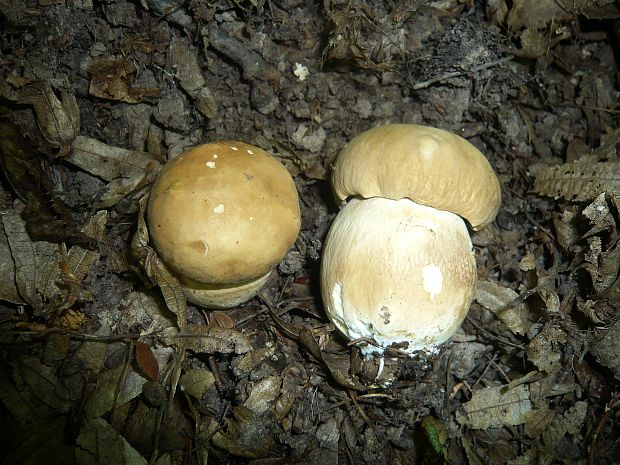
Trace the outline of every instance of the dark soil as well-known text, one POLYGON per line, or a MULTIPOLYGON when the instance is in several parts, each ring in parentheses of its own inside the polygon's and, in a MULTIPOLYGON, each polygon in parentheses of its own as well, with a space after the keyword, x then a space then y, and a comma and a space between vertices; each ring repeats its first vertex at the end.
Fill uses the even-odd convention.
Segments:
POLYGON ((0 349, 0 454, 4 464, 46 463, 267 464, 610 464, 620 461, 620 126, 620 9, 617 2, 490 1, 353 1, 57 0, 0 0, 0 152, 2 157, 0 251, 0 349), (480 283, 476 299, 459 333, 437 351, 410 357, 394 352, 391 357, 365 359, 333 327, 323 313, 318 278, 322 242, 338 210, 328 185, 331 166, 340 149, 359 132, 388 123, 416 123, 442 128, 466 138, 486 155, 502 183, 502 206, 494 224, 473 235, 480 283), (301 200, 302 228, 297 242, 257 298, 225 313, 188 306, 185 318, 168 302, 143 264, 149 248, 131 249, 140 214, 140 203, 162 164, 195 144, 223 139, 242 140, 273 153, 293 175, 301 200), (202 342, 185 344, 175 332, 181 318, 202 342), (385 363, 383 378, 376 380, 378 363, 385 363))

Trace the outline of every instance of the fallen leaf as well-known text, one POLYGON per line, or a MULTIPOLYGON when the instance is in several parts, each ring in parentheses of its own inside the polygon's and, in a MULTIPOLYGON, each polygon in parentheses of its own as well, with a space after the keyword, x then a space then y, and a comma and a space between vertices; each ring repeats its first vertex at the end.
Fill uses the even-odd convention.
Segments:
POLYGON ((528 385, 520 385, 503 393, 503 386, 495 386, 473 391, 471 400, 463 404, 462 408, 457 414, 457 421, 461 424, 476 429, 495 428, 525 424, 532 409, 528 385))
POLYGON ((95 418, 85 423, 81 430, 79 435, 76 440, 77 446, 75 452, 76 465, 106 464, 125 465, 147 465, 147 460, 143 457, 129 444, 125 438, 114 429, 111 425, 101 418, 95 418))
POLYGON ((155 97, 161 93, 161 89, 157 88, 143 88, 133 87, 133 81, 136 69, 132 61, 129 57, 123 57, 119 58, 113 57, 100 56, 95 58, 93 62, 88 68, 88 72, 92 75, 89 90, 90 94, 97 97, 129 103, 139 103, 149 97, 155 97))
POLYGON ((135 346, 135 357, 137 365, 148 378, 153 381, 157 381, 159 378, 159 365, 149 345, 141 341, 136 341, 135 346))
POLYGON ((131 150, 114 147, 88 137, 78 136, 74 141, 72 151, 65 159, 70 163, 108 182, 104 192, 97 198, 97 208, 109 208, 126 196, 150 184, 154 179, 159 171, 161 165, 147 153, 135 150, 131 150))
POLYGON ((167 345, 191 350, 197 353, 206 353, 210 354, 219 353, 228 353, 243 354, 253 349, 249 338, 242 333, 232 329, 223 328, 213 325, 191 324, 179 331, 174 328, 169 328, 164 331, 164 340, 167 345))

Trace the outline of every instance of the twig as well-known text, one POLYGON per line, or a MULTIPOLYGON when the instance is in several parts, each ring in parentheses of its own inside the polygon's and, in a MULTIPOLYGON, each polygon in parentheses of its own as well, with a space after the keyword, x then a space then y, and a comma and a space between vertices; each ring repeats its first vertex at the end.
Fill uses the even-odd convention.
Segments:
POLYGON ((478 66, 467 70, 457 71, 450 72, 422 82, 413 85, 412 88, 414 90, 419 90, 427 88, 436 83, 450 79, 455 77, 459 77, 467 74, 476 73, 490 68, 513 60, 513 56, 508 56, 478 66))
POLYGON ((506 339, 496 335, 475 323, 471 317, 467 316, 467 321, 478 330, 483 332, 495 339, 503 343, 520 349, 525 351, 525 347, 522 345, 514 343, 506 339))
POLYGON ((616 393, 612 398, 612 400, 606 404, 603 415, 599 421, 596 427, 594 432, 589 450, 588 459, 588 465, 595 465, 595 460, 599 435, 604 426, 607 422, 610 414, 620 401, 619 397, 616 393))

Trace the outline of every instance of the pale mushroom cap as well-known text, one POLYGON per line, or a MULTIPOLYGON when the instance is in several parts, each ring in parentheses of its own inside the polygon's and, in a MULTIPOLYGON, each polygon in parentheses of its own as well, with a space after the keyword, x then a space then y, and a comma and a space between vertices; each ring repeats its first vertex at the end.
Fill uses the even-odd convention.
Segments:
MULTIPOLYGON (((408 342, 407 352, 433 347, 447 340, 459 327, 466 315, 474 294, 476 278, 475 260, 467 228, 463 220, 454 214, 417 204, 407 199, 398 200, 373 198, 365 200, 353 199, 339 212, 326 238, 321 267, 321 289, 327 315, 342 333, 353 340, 365 337, 372 338, 383 348, 395 343, 408 342)), ((368 345, 367 350, 372 351, 373 347, 368 345)))
POLYGON ((417 203, 454 213, 466 219, 476 231, 493 221, 499 209, 501 200, 500 184, 490 164, 481 152, 465 139, 440 129, 410 124, 394 124, 371 129, 355 137, 339 154, 334 167, 332 185, 336 195, 342 202, 351 196, 360 196, 365 198, 382 197, 393 199, 409 198, 417 203))
POLYGON ((202 145, 180 155, 164 167, 151 191, 147 213, 148 226, 152 241, 160 257, 175 273, 201 283, 226 284, 247 282, 267 274, 284 256, 296 239, 300 226, 300 211, 297 192, 293 180, 284 166, 262 149, 237 141, 226 141, 202 145))

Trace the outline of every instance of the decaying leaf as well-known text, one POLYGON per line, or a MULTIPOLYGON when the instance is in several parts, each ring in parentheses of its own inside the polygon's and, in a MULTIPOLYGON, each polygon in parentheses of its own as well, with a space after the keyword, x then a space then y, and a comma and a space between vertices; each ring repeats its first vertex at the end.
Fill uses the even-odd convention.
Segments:
POLYGON ((129 103, 137 103, 142 102, 145 98, 157 96, 162 90, 158 88, 145 88, 133 87, 133 81, 136 69, 132 61, 129 57, 122 57, 118 58, 101 56, 95 58, 88 70, 91 75, 90 94, 97 97, 129 103))
POLYGON ((149 246, 149 234, 144 217, 146 207, 148 203, 148 195, 146 195, 139 200, 140 209, 137 228, 132 240, 131 247, 132 252, 142 266, 147 276, 155 285, 159 286, 167 306, 173 313, 177 315, 177 323, 180 329, 185 327, 187 319, 187 305, 184 290, 179 282, 158 257, 154 249, 149 246))
POLYGON ((253 349, 247 353, 242 357, 236 358, 233 362, 232 368, 234 373, 238 378, 242 378, 246 377, 256 369, 262 363, 268 358, 274 355, 276 350, 276 345, 253 349))
POLYGON ((62 89, 60 101, 51 86, 48 82, 36 81, 24 84, 17 89, 11 88, 7 81, 3 81, 0 85, 0 96, 21 104, 33 105, 38 125, 45 140, 53 147, 67 147, 78 133, 80 128, 80 116, 76 98, 73 94, 62 89))
POLYGON ((526 350, 528 360, 538 367, 539 370, 549 373, 553 373, 561 367, 562 355, 562 349, 567 341, 568 337, 565 331, 553 322, 548 322, 543 328, 529 343, 526 350))
POLYGON ((576 222, 578 214, 569 210, 565 210, 560 217, 554 217, 553 222, 557 240, 561 247, 565 250, 567 250, 579 241, 580 237, 576 222))
POLYGON ((24 304, 25 302, 21 296, 17 287, 15 265, 4 228, 0 228, 0 276, 4 277, 0 281, 0 300, 8 301, 17 304, 24 304))
POLYGON ((260 415, 268 411, 273 412, 276 399, 279 395, 282 383, 282 380, 280 376, 268 376, 256 382, 251 384, 249 388, 249 393, 243 405, 255 414, 260 415))
POLYGON ((181 86, 196 102, 196 108, 208 118, 212 118, 216 115, 217 109, 217 105, 210 90, 207 86, 200 67, 197 56, 197 49, 191 49, 188 41, 182 40, 175 40, 171 42, 168 52, 167 57, 169 67, 176 70, 176 76, 181 86))
POLYGON ((20 359, 13 372, 14 378, 18 379, 25 383, 32 394, 39 400, 57 412, 67 413, 71 407, 71 402, 59 395, 61 385, 52 368, 41 363, 38 357, 26 356, 20 359))
POLYGON ((620 380, 620 321, 618 321, 608 329, 600 331, 600 333, 592 344, 591 351, 600 363, 610 369, 616 379, 620 380))
POLYGON ((146 186, 153 181, 159 170, 160 164, 145 152, 124 149, 108 145, 88 137, 78 136, 73 143, 73 151, 66 157, 67 161, 92 174, 109 182, 104 191, 97 199, 97 208, 108 208, 112 206, 125 196, 146 186))
POLYGON ((525 383, 505 392, 502 386, 489 387, 473 392, 471 400, 463 405, 462 411, 457 412, 457 420, 462 424, 474 429, 497 428, 504 426, 524 424, 532 410, 529 387, 525 383))
POLYGON ((98 378, 96 387, 86 403, 84 409, 88 418, 94 418, 99 417, 112 409, 130 401, 140 395, 142 391, 142 387, 148 380, 137 372, 123 366, 120 366, 101 373, 98 378))
POLYGON ((210 371, 202 369, 191 369, 184 372, 180 377, 178 385, 180 390, 197 399, 200 400, 204 394, 215 382, 214 376, 210 371))
MULTIPOLYGON (((324 363, 330 372, 333 378, 339 385, 348 389, 363 390, 369 389, 352 376, 350 357, 344 354, 336 354, 324 352, 317 340, 317 335, 311 328, 300 328, 286 322, 280 318, 271 311, 270 314, 277 326, 288 335, 299 342, 316 360, 324 363)), ((327 332, 333 331, 333 327, 316 329, 316 332, 321 333, 325 336, 327 332)))
POLYGON ((593 151, 589 151, 584 147, 576 160, 560 165, 535 169, 534 190, 540 194, 576 202, 594 201, 602 192, 611 195, 620 196, 620 162, 616 155, 616 147, 620 139, 620 132, 616 130, 611 130, 602 136, 600 146, 593 151))
POLYGON ((574 16, 564 8, 561 3, 551 0, 515 0, 507 18, 509 28, 513 31, 517 31, 523 28, 542 28, 552 21, 564 21, 572 18, 574 16))
POLYGON ((303 393, 308 383, 308 376, 306 371, 302 365, 294 363, 290 365, 282 371, 281 375, 282 379, 282 386, 278 397, 275 403, 275 407, 274 416, 279 422, 289 413, 299 398, 303 393))
POLYGON ((21 216, 26 222, 26 228, 31 239, 36 241, 63 242, 79 245, 89 249, 96 248, 96 241, 81 232, 68 208, 56 194, 56 187, 49 173, 49 165, 31 146, 20 134, 16 127, 4 119, 0 119, 0 163, 3 169, 7 180, 19 198, 25 203, 25 207, 21 210, 21 216))
POLYGON ((257 459, 275 455, 277 448, 274 438, 274 436, 270 430, 271 422, 263 417, 256 415, 249 409, 243 406, 232 407, 234 419, 226 419, 227 426, 226 430, 220 430, 215 433, 212 438, 212 442, 218 447, 228 450, 232 454, 241 457, 257 459))
POLYGON ((475 299, 480 304, 495 314, 506 326, 509 330, 515 334, 520 335, 526 334, 529 327, 527 305, 522 301, 518 299, 519 295, 510 288, 504 287, 495 282, 488 280, 479 280, 477 284, 475 299))
POLYGON ((565 434, 578 434, 582 427, 588 408, 587 402, 583 401, 578 401, 562 415, 556 415, 546 431, 542 432, 542 440, 546 447, 552 450, 558 446, 565 434))
POLYGON ((160 331, 165 328, 174 327, 175 325, 174 321, 175 317, 168 309, 156 293, 142 290, 142 291, 131 291, 122 302, 123 306, 128 309, 126 316, 127 317, 126 324, 130 327, 136 325, 144 328, 140 335, 143 336, 149 336, 160 331))
POLYGON ((135 357, 137 365, 148 378, 153 381, 157 381, 159 378, 159 365, 149 345, 140 341, 136 341, 135 346, 135 357))
MULTIPOLYGON (((67 309, 81 297, 81 283, 92 266, 99 259, 99 253, 76 245, 72 247, 68 253, 64 251, 63 247, 47 242, 31 240, 26 230, 26 225, 17 212, 21 209, 17 203, 17 210, 3 212, 0 216, 9 245, 15 268, 15 281, 21 297, 35 310, 35 314, 54 313, 67 309), (70 274, 73 286, 67 282, 67 274, 70 274)), ((86 236, 101 240, 107 219, 107 211, 101 211, 91 218, 84 230, 86 236)))
POLYGON ((173 328, 164 329, 164 340, 167 345, 188 349, 197 353, 206 353, 210 354, 219 353, 228 353, 243 354, 253 349, 250 341, 247 336, 240 332, 232 329, 223 328, 213 325, 190 324, 183 329, 179 331, 173 328))
POLYGON ((534 190, 540 194, 576 202, 591 201, 604 192, 615 195, 620 197, 620 162, 612 162, 614 161, 595 163, 588 161, 578 161, 547 168, 537 174, 534 183, 534 190))
POLYGON ((76 465, 106 464, 127 465, 147 465, 147 460, 143 457, 129 444, 125 438, 114 429, 111 425, 101 418, 96 418, 87 422, 81 430, 79 435, 76 441, 78 446, 75 452, 76 465))
MULTIPOLYGON (((509 31, 519 35, 520 43, 519 55, 530 58, 535 58, 544 55, 561 40, 570 37, 568 29, 565 25, 576 18, 581 14, 593 18, 613 18, 620 17, 620 10, 613 0, 575 0, 567 1, 545 0, 515 0, 511 5, 506 20, 509 31)), ((495 10, 505 11, 509 2, 499 0, 500 5, 495 10)), ((498 16, 503 19, 502 15, 498 16)))

